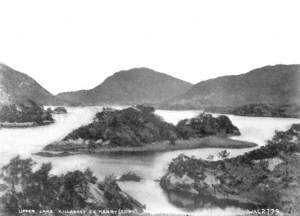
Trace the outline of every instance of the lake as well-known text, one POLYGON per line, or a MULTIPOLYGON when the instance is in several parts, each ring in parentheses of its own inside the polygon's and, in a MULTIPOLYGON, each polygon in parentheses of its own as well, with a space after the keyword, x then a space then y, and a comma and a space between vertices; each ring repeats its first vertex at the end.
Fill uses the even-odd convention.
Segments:
MULTIPOLYGON (((146 211, 153 213, 186 213, 186 210, 181 209, 170 203, 163 191, 155 180, 159 179, 167 168, 170 161, 178 155, 182 153, 187 155, 205 159, 210 154, 215 155, 223 149, 215 149, 207 148, 203 149, 183 150, 151 154, 135 155, 113 155, 109 156, 85 155, 79 155, 56 158, 46 158, 38 156, 32 156, 31 154, 39 151, 46 145, 62 138, 74 129, 80 126, 91 122, 96 112, 101 111, 101 107, 78 107, 74 108, 68 108, 68 114, 64 115, 54 115, 55 123, 51 125, 33 128, 19 129, 0 129, 0 167, 8 162, 10 158, 18 154, 23 157, 27 157, 31 156, 38 164, 45 162, 51 162, 53 166, 52 174, 59 174, 71 170, 79 169, 83 170, 89 167, 99 179, 103 179, 105 176, 113 174, 119 176, 129 171, 133 171, 143 178, 141 182, 128 182, 120 183, 120 187, 139 201, 146 205, 146 211)), ((285 130, 289 128, 292 123, 300 123, 300 119, 284 118, 273 118, 245 117, 228 115, 232 121, 240 130, 242 134, 234 139, 254 142, 261 146, 265 144, 267 140, 271 138, 276 130, 285 130)), ((202 111, 177 111, 157 110, 156 113, 163 117, 167 121, 176 124, 179 120, 192 117, 200 113, 202 111)), ((244 211, 241 209, 232 207, 224 209, 213 207, 198 209, 193 212, 198 215, 235 215, 244 211)), ((228 149, 231 157, 242 154, 251 149, 228 149)))

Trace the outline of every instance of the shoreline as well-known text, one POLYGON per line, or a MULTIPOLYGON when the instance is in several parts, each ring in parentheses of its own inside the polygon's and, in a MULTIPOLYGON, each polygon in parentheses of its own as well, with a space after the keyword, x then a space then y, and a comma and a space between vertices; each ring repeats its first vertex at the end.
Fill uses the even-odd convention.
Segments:
POLYGON ((222 148, 233 149, 252 148, 258 146, 257 144, 245 141, 234 140, 229 138, 214 136, 208 136, 201 138, 194 138, 186 140, 177 140, 175 145, 171 145, 169 141, 154 142, 156 143, 146 144, 142 146, 128 147, 102 147, 94 149, 92 152, 87 149, 86 145, 74 144, 72 147, 70 144, 59 147, 59 142, 52 144, 48 145, 46 149, 41 151, 34 154, 37 155, 47 157, 59 157, 80 154, 115 154, 148 153, 165 152, 169 151, 184 150, 192 149, 209 148, 222 148))
MULTIPOLYGON (((267 115, 249 114, 245 115, 232 113, 232 112, 221 111, 217 111, 207 110, 204 112, 212 114, 229 115, 241 117, 249 117, 266 118, 271 118, 294 119, 300 119, 300 116, 295 115, 285 116, 267 115)), ((197 108, 185 108, 187 109, 181 108, 169 108, 171 109, 163 108, 159 108, 158 106, 157 110, 170 111, 204 111, 205 109, 201 108, 195 109, 197 108)))
POLYGON ((40 124, 39 124, 35 122, 24 122, 20 123, 14 122, 0 122, 0 129, 3 128, 9 129, 20 128, 32 128, 42 126, 50 125, 56 122, 54 122, 54 121, 52 122, 44 122, 40 124))

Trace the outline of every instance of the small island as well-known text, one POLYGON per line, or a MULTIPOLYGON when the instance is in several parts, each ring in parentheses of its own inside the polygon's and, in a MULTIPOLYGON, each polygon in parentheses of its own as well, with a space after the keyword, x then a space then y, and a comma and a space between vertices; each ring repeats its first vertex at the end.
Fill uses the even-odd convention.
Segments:
POLYGON ((118 185, 114 176, 107 176, 103 181, 99 181, 89 169, 82 171, 77 170, 68 172, 59 176, 50 174, 52 167, 51 163, 42 164, 39 169, 33 172, 34 161, 31 159, 22 159, 17 156, 2 168, 1 177, 5 183, 4 193, 0 198, 0 212, 9 215, 19 215, 17 210, 24 209, 30 209, 38 212, 41 210, 52 210, 54 215, 65 215, 58 212, 61 210, 78 210, 82 211, 97 210, 124 210, 142 213, 146 207, 140 203, 122 190, 118 185))
POLYGON ((50 111, 44 110, 44 108, 32 100, 27 100, 29 101, 25 104, 14 104, 2 105, 0 108, 0 128, 22 128, 33 127, 51 124, 55 122, 50 111))
POLYGON ((221 207, 236 206, 248 209, 266 208, 271 209, 279 209, 281 212, 296 215, 300 212, 299 202, 300 186, 300 124, 294 124, 290 129, 284 132, 277 132, 267 145, 251 151, 240 156, 228 159, 222 154, 225 159, 213 161, 198 159, 181 155, 174 159, 170 164, 166 173, 161 179, 160 184, 167 194, 171 202, 183 208, 198 208, 206 206, 216 206, 221 207))
POLYGON ((67 109, 64 107, 55 107, 53 111, 53 114, 67 114, 67 109))
POLYGON ((141 177, 136 174, 136 173, 130 171, 126 173, 121 176, 121 177, 117 180, 122 182, 127 181, 133 181, 137 182, 141 181, 141 177))
POLYGON ((138 105, 137 106, 119 110, 104 108, 102 112, 97 113, 92 123, 81 127, 68 134, 63 140, 49 144, 45 147, 43 152, 36 153, 42 156, 62 156, 67 154, 88 153, 119 153, 152 152, 211 147, 220 148, 247 148, 257 146, 253 143, 240 141, 230 139, 229 136, 239 135, 240 133, 237 127, 233 125, 229 118, 223 115, 215 117, 209 114, 203 113, 194 118, 182 120, 176 125, 165 122, 160 116, 156 115, 153 107, 138 105))

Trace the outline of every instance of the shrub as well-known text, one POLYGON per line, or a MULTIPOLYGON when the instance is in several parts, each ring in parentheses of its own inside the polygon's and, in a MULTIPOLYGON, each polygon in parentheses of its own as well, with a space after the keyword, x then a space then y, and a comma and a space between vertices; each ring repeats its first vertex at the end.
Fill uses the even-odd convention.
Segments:
POLYGON ((81 127, 75 130, 65 137, 64 140, 81 138, 87 140, 95 141, 101 139, 104 141, 109 140, 112 146, 137 146, 158 141, 164 140, 177 139, 177 134, 175 126, 164 121, 154 113, 154 108, 140 105, 137 106, 128 108, 121 110, 104 109, 102 112, 97 113, 92 123, 81 127))
POLYGON ((28 104, 18 104, 4 105, 0 110, 0 121, 5 122, 21 123, 26 122, 32 122, 36 123, 41 124, 46 121, 54 122, 50 111, 46 111, 40 106, 32 100, 28 100, 28 104))

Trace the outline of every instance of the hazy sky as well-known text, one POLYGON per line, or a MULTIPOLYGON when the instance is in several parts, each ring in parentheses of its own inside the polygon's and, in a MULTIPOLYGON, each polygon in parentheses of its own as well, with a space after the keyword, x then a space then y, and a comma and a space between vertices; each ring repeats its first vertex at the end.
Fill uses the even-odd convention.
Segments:
POLYGON ((31 76, 52 93, 71 90, 86 89, 92 88, 100 83, 108 76, 119 70, 142 66, 154 69, 194 83, 207 79, 223 75, 244 73, 254 68, 266 65, 284 63, 300 63, 300 1, 284 0, 280 1, 272 0, 194 0, 151 0, 147 1, 141 0, 41 0, 0 0, 0 61, 31 76))

